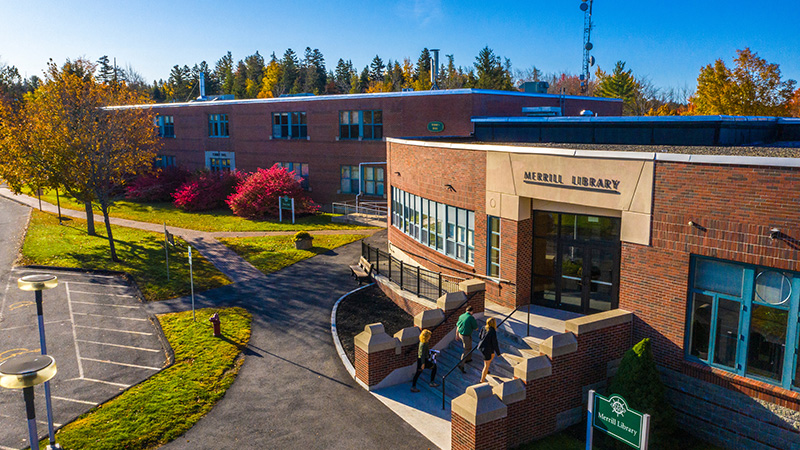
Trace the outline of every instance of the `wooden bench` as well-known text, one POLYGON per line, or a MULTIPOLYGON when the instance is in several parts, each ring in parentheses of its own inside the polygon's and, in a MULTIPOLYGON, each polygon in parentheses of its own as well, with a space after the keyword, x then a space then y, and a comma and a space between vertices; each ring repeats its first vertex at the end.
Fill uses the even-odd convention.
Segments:
POLYGON ((369 262, 362 256, 359 261, 357 265, 350 265, 351 275, 353 278, 359 282, 359 287, 365 280, 369 281, 371 274, 373 270, 373 264, 369 262))

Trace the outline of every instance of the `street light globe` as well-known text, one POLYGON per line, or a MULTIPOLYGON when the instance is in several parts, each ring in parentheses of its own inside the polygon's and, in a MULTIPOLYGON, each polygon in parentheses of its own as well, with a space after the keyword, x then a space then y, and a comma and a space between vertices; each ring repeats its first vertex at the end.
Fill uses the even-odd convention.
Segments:
POLYGON ((47 274, 36 274, 22 277, 18 279, 18 286, 20 290, 27 291, 38 291, 55 288, 58 284, 58 279, 55 275, 47 274))
POLYGON ((53 378, 57 372, 57 368, 54 358, 48 355, 39 355, 27 354, 14 357, 0 364, 0 386, 9 389, 22 389, 41 384, 53 378))

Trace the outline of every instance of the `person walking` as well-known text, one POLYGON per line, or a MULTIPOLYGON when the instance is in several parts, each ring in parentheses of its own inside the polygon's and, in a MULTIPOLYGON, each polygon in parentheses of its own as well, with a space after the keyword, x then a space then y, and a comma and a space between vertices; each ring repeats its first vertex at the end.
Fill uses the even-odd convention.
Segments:
POLYGON ((488 374, 491 363, 495 357, 501 354, 497 338, 496 329, 497 327, 495 318, 489 318, 486 323, 485 329, 483 335, 478 347, 484 358, 484 366, 480 381, 482 383, 486 381, 486 377, 488 374))
POLYGON ((472 314, 473 312, 473 306, 469 305, 466 309, 466 312, 460 316, 456 324, 457 332, 456 338, 461 341, 463 345, 463 349, 460 362, 458 366, 462 373, 466 373, 465 368, 465 364, 471 362, 472 355, 469 353, 472 349, 472 334, 478 327, 478 323, 472 314))
POLYGON ((412 383, 411 392, 419 392, 419 390, 416 386, 418 379, 425 368, 431 368, 431 380, 428 386, 437 387, 440 385, 434 381, 437 370, 437 365, 435 361, 431 360, 430 355, 429 342, 431 335, 431 331, 426 329, 420 333, 419 340, 417 367, 416 372, 413 378, 412 383))

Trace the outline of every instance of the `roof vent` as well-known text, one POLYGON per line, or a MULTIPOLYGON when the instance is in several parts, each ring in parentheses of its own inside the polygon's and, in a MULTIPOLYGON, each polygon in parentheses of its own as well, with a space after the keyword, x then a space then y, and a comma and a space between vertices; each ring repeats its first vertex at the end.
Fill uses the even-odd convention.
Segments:
POLYGON ((594 116, 595 114, 590 110, 583 110, 578 114, 581 116, 594 116))

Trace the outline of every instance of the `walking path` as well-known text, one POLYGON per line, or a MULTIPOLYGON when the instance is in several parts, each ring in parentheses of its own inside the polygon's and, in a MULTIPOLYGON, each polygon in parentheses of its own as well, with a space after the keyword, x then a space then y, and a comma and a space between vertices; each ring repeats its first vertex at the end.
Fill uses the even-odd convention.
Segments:
MULTIPOLYGON (((214 234, 190 230, 170 229, 195 246, 214 265, 233 280, 233 284, 195 295, 197 307, 242 306, 253 314, 251 340, 244 351, 245 360, 236 381, 217 405, 185 435, 168 444, 164 448, 197 448, 216 442, 225 447, 233 445, 246 448, 392 448, 424 449, 435 448, 432 443, 358 385, 341 364, 330 335, 330 313, 335 300, 355 287, 349 275, 349 266, 360 257, 360 243, 354 243, 297 263, 266 276, 216 240, 214 234)), ((190 297, 145 304, 149 312, 157 314, 191 309, 190 297)), ((162 232, 163 226, 113 218, 112 224, 162 232)), ((0 195, 37 208, 39 200, 10 195, 7 189, 0 188, 0 195)), ((85 219, 81 212, 62 210, 62 214, 85 219)), ((376 230, 358 230, 371 235, 376 230)), ((340 234, 332 231, 311 234, 340 234)), ((43 210, 53 211, 43 203, 43 210)), ((381 239, 385 231, 373 239, 381 239)))

